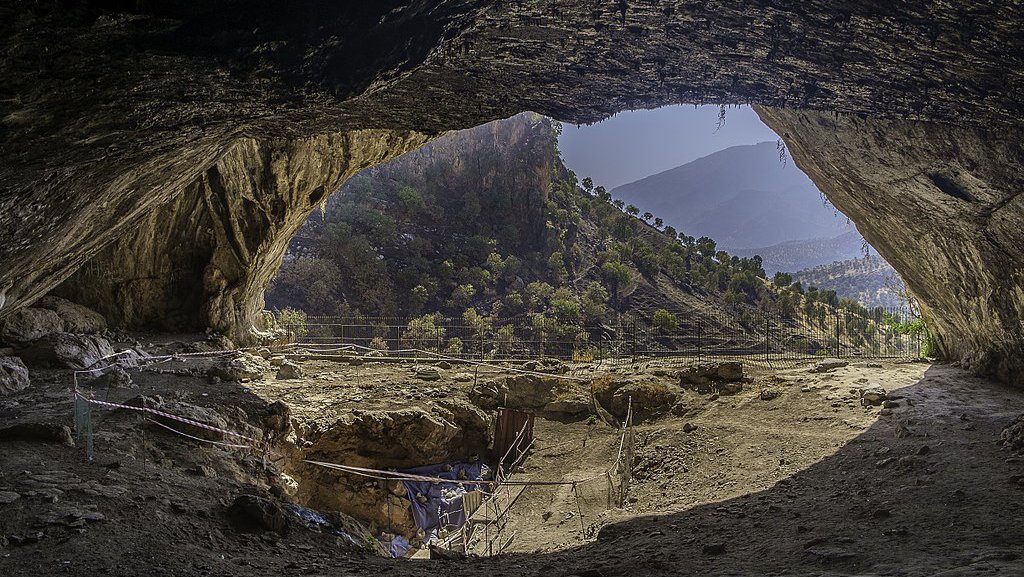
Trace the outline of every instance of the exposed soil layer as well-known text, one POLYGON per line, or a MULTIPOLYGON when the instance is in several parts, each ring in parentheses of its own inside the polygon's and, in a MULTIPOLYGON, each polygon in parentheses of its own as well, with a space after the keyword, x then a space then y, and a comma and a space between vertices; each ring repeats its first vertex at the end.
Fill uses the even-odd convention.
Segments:
MULTIPOLYGON (((805 367, 758 372, 734 395, 683 389, 675 406, 636 423, 635 477, 623 508, 602 504, 599 492, 585 493, 579 510, 565 487, 530 487, 511 510, 512 555, 462 561, 390 561, 335 536, 307 530, 291 520, 286 529, 241 531, 228 514, 237 495, 248 493, 276 503, 293 499, 276 466, 265 467, 260 456, 209 445, 174 435, 126 411, 94 412, 96 460, 86 462, 83 440, 71 448, 44 434, 31 441, 5 439, 0 457, 0 568, 5 574, 220 575, 363 574, 638 574, 937 575, 1016 575, 1024 571, 1020 550, 1024 458, 997 444, 1002 429, 1024 411, 1024 395, 948 366, 920 364, 853 365, 813 374, 805 367), (856 391, 884 387, 886 401, 856 391)), ((129 371, 136 388, 98 390, 114 401, 141 395, 213 411, 233 430, 295 434, 314 421, 381 409, 416 410, 469 399, 473 383, 455 380, 461 368, 442 369, 440 381, 422 381, 409 366, 305 361, 302 380, 275 380, 272 371, 252 383, 219 382, 163 364, 179 374, 129 371), (269 418, 279 414, 277 399, 292 407, 290 429, 269 418)), ((517 478, 571 479, 602 471, 615 457, 617 430, 585 415, 546 414, 537 422, 537 446, 517 478)), ((0 413, 4 427, 21 423, 71 424, 70 377, 65 369, 32 372, 33 386, 3 398, 0 413)), ((637 365, 619 367, 609 377, 675 389, 674 367, 637 365)), ((504 379, 497 371, 486 370, 477 379, 504 379)))

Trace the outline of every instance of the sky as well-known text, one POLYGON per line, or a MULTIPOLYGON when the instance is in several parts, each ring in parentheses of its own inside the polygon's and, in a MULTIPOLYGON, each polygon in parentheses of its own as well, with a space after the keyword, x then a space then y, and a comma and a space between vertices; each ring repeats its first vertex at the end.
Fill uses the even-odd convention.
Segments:
POLYGON ((726 123, 718 130, 719 107, 715 105, 695 107, 691 105, 677 105, 657 109, 622 112, 597 124, 577 126, 565 122, 559 144, 562 159, 581 179, 589 175, 596 185, 602 185, 609 189, 669 169, 732 146, 778 140, 778 136, 761 121, 749 106, 726 108, 726 123))

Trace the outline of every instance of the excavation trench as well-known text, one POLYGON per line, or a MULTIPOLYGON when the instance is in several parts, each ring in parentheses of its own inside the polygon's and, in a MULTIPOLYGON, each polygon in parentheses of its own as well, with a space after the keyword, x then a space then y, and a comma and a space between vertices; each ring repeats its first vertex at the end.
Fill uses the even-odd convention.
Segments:
MULTIPOLYGON (((279 462, 292 501, 311 510, 357 522, 348 526, 360 544, 370 544, 377 553, 396 557, 425 555, 428 544, 457 556, 467 553, 494 554, 507 550, 536 550, 538 541, 526 534, 534 523, 548 522, 558 509, 554 530, 567 534, 567 543, 578 543, 596 536, 598 515, 621 504, 624 488, 620 471, 607 471, 618 451, 623 462, 619 425, 609 427, 590 417, 589 382, 553 376, 499 373, 477 376, 476 383, 465 380, 465 372, 448 379, 447 370, 382 362, 374 371, 381 376, 355 385, 356 389, 374 387, 379 396, 354 394, 348 386, 319 389, 314 381, 290 386, 290 395, 302 395, 307 401, 301 405, 289 400, 293 433, 280 449, 284 459, 279 462), (435 369, 444 376, 437 381, 398 380, 396 374, 431 375, 435 369), (573 453, 593 455, 591 469, 579 470, 580 456, 573 453), (585 478, 587 483, 576 486, 573 482, 585 478), (395 478, 396 473, 418 477, 395 478)), ((331 360, 306 361, 302 368, 316 370, 330 384, 342 365, 331 360)), ((278 397, 280 381, 266 381, 267 396, 278 397)))

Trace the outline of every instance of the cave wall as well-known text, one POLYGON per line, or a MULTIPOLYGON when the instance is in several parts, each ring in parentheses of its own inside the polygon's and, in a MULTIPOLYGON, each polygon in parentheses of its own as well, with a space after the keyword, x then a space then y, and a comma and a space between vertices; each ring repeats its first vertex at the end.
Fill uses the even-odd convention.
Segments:
POLYGON ((872 119, 854 116, 756 107, 761 119, 784 138, 789 153, 836 207, 855 222, 859 231, 898 272, 920 302, 945 355, 980 373, 1016 383, 1024 364, 1020 359, 1024 307, 1024 130, 1014 127, 961 127, 934 123, 872 119))
POLYGON ((264 290, 278 269, 289 242, 311 212, 354 173, 425 144, 427 137, 419 133, 382 130, 361 130, 296 139, 240 139, 194 181, 188 184, 173 200, 146 214, 56 289, 56 293, 92 307, 117 326, 181 331, 213 328, 240 342, 250 342, 253 329, 260 329, 264 290))
MULTIPOLYGON (((305 207, 280 212, 280 206, 341 180, 330 166, 303 168, 304 182, 276 178, 272 162, 242 153, 246 141, 258 157, 266 142, 297 142, 367 129, 435 134, 533 110, 565 121, 590 122, 622 110, 678 103, 760 104, 773 107, 858 115, 920 127, 921 122, 968 131, 985 127, 1012 132, 1024 116, 1023 4, 1009 0, 980 3, 888 2, 772 2, 655 0, 408 0, 268 2, 241 0, 190 3, 93 0, 24 2, 0 0, 0 156, 0 318, 42 297, 85 266, 87 270, 60 289, 135 323, 185 327, 194 321, 244 336, 265 281, 305 207), (89 286, 89 269, 113 279, 109 287, 89 286), (235 171, 227 185, 213 177, 235 171)), ((940 260, 892 260, 921 293, 926 281, 955 273, 929 273, 926 267, 949 265, 978 282, 959 283, 970 302, 996 308, 971 312, 986 317, 1013 317, 1014 297, 977 297, 993 291, 1016 296, 1021 280, 1005 273, 993 246, 1013 247, 1017 236, 1007 226, 990 233, 970 201, 943 208, 960 221, 978 223, 960 249, 982 257, 975 266, 940 260)), ((847 185, 838 157, 817 146, 802 148, 795 131, 786 140, 837 204, 893 203, 889 190, 847 185)), ((942 162, 965 151, 951 147, 922 147, 900 139, 871 149, 884 164, 942 162)), ((959 300, 922 296, 936 319, 968 317, 959 300)), ((945 339, 952 353, 996 358, 1006 347, 979 353, 991 338, 960 348, 945 339)), ((853 217, 869 237, 873 213, 865 210, 853 217)), ((977 163, 998 172, 1004 159, 977 155, 977 163)), ((949 321, 948 325, 976 330, 996 324, 949 321)), ((993 217, 998 220, 1018 209, 1010 202, 993 217)), ((1021 331, 1001 321, 1016 342, 1021 331)))

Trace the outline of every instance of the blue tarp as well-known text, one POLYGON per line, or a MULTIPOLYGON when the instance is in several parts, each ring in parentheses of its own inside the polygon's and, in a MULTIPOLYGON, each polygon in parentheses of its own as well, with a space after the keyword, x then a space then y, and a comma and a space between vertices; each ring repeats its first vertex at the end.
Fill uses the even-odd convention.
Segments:
MULTIPOLYGON (((478 486, 456 483, 421 481, 403 481, 409 499, 415 523, 424 534, 424 543, 428 543, 437 533, 439 529, 451 527, 461 527, 466 521, 466 513, 464 509, 462 497, 466 492, 478 490, 478 486)), ((492 480, 492 473, 489 467, 481 462, 469 463, 455 462, 417 467, 400 472, 411 474, 453 480, 492 480)))
POLYGON ((341 529, 334 526, 331 522, 316 511, 294 504, 289 503, 285 505, 285 509, 294 515, 309 529, 327 533, 344 538, 352 544, 358 547, 362 547, 362 544, 346 532, 341 529))

